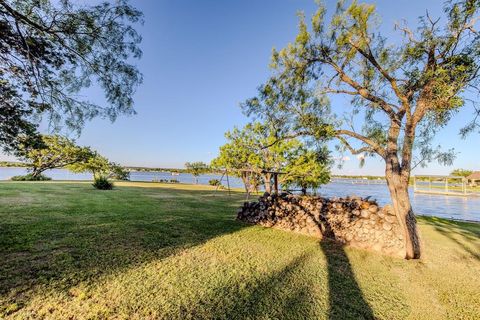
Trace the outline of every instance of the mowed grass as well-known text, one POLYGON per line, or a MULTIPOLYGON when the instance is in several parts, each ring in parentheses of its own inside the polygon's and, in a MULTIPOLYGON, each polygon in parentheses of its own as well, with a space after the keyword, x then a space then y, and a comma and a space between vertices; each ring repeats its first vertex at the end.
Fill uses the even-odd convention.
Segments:
POLYGON ((433 218, 419 218, 425 257, 418 261, 405 261, 338 245, 291 233, 244 224, 235 220, 236 210, 245 198, 239 193, 214 192, 213 188, 187 185, 166 185, 150 183, 119 183, 113 191, 94 190, 89 183, 24 183, 2 182, 0 186, 0 318, 13 319, 331 319, 480 319, 480 225, 454 222, 433 218))

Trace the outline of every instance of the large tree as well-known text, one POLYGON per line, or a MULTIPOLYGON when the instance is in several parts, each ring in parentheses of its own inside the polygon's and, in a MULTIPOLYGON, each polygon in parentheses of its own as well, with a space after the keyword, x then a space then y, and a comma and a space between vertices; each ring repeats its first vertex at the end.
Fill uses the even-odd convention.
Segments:
MULTIPOLYGON (((274 51, 272 62, 274 73, 267 83, 260 87, 260 95, 244 103, 247 112, 259 114, 276 121, 284 136, 306 135, 318 139, 336 137, 344 148, 354 154, 376 155, 385 161, 385 174, 394 210, 399 222, 405 231, 406 258, 420 258, 420 246, 415 217, 408 194, 408 184, 412 167, 420 163, 435 159, 445 162, 451 161, 451 154, 442 152, 431 146, 432 138, 438 129, 443 127, 459 109, 467 106, 469 92, 478 93, 480 49, 480 38, 475 28, 477 24, 479 1, 465 0, 461 1, 450 1, 445 4, 445 16, 440 18, 427 14, 420 18, 417 28, 413 29, 403 24, 395 27, 404 36, 400 42, 396 37, 393 42, 381 35, 377 17, 373 5, 353 1, 347 6, 344 1, 338 2, 336 12, 327 20, 325 8, 322 4, 312 18, 310 27, 301 16, 298 34, 295 41, 280 51, 274 51), (332 96, 341 96, 332 100, 332 96)), ((475 117, 462 133, 472 130, 477 126, 475 117)))
POLYGON ((2 98, 0 102, 0 143, 6 151, 13 151, 20 143, 25 144, 28 138, 35 135, 37 122, 40 116, 47 115, 49 123, 55 128, 65 125, 70 129, 80 129, 85 121, 96 116, 103 116, 114 120, 119 113, 133 113, 133 95, 137 86, 141 81, 141 74, 131 62, 131 58, 139 58, 141 54, 139 46, 141 38, 132 25, 141 21, 143 14, 123 0, 92 5, 70 0, 0 0, 0 94, 2 98), (85 99, 82 90, 89 87, 94 83, 102 89, 107 103, 101 106, 85 99))
POLYGON ((28 145, 23 148, 20 148, 19 155, 23 161, 27 164, 27 166, 32 172, 32 177, 35 178, 45 171, 50 169, 65 168, 83 163, 84 164, 95 158, 98 155, 88 147, 81 147, 75 144, 75 142, 65 137, 57 135, 41 135, 41 146, 34 146, 32 147, 28 145))

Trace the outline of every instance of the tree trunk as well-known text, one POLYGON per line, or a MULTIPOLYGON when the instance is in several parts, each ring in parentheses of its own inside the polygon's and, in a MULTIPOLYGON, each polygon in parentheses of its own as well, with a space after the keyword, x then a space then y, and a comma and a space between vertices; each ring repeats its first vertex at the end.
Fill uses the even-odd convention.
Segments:
POLYGON ((241 177, 242 180, 244 185, 245 190, 248 196, 250 192, 250 186, 246 172, 242 172, 241 177))
POLYGON ((32 172, 31 174, 33 178, 35 178, 39 176, 44 170, 40 170, 39 168, 33 168, 32 172))
POLYGON ((389 171, 387 167, 386 174, 386 178, 392 202, 392 205, 399 223, 404 231, 405 246, 406 252, 405 259, 416 259, 420 258, 421 251, 419 238, 416 223, 416 219, 412 209, 408 191, 409 175, 402 175, 398 173, 389 171))
POLYGON ((266 173, 265 175, 264 173, 264 178, 265 192, 271 193, 272 192, 271 179, 271 175, 270 173, 266 173))

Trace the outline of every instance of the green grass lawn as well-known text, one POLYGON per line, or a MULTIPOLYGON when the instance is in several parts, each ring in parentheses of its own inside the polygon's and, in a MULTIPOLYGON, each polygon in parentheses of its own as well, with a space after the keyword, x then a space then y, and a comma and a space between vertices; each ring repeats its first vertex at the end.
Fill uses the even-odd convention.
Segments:
POLYGON ((0 186, 0 318, 27 319, 99 319, 333 319, 480 319, 480 225, 454 222, 433 218, 419 218, 425 257, 418 261, 405 261, 338 245, 291 233, 244 224, 235 220, 236 210, 245 197, 241 194, 216 193, 209 187, 144 183, 121 183, 112 191, 96 191, 87 183, 24 183, 2 182, 0 186))

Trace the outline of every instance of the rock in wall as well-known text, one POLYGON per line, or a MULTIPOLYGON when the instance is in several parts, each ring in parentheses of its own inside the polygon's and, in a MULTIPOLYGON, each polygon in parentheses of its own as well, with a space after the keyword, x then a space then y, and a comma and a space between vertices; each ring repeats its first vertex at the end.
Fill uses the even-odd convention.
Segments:
POLYGON ((405 248, 403 232, 392 209, 389 204, 381 209, 375 201, 358 197, 336 198, 329 199, 315 196, 304 196, 287 194, 283 193, 279 195, 266 193, 256 201, 244 203, 243 207, 239 209, 237 217, 239 220, 254 224, 292 231, 320 238, 328 237, 346 245, 380 252, 390 255, 405 257, 405 248))

